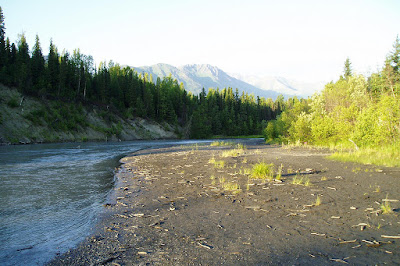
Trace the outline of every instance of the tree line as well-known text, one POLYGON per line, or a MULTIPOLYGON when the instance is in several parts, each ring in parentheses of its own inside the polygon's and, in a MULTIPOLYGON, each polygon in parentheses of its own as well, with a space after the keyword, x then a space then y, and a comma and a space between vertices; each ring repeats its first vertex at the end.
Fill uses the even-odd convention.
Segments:
POLYGON ((50 40, 49 51, 48 55, 43 54, 39 37, 37 35, 31 51, 24 34, 20 34, 17 43, 12 43, 6 38, 3 12, 0 6, 0 82, 9 87, 15 87, 23 94, 47 100, 57 100, 79 104, 95 104, 118 114, 127 119, 138 117, 160 121, 182 126, 190 125, 190 136, 194 138, 205 138, 215 135, 231 136, 236 135, 260 134, 268 121, 275 118, 282 110, 283 96, 274 101, 243 93, 239 94, 237 88, 234 93, 232 88, 216 89, 211 89, 206 93, 205 88, 198 96, 184 90, 183 84, 169 76, 162 79, 158 78, 154 81, 152 76, 145 73, 137 73, 133 68, 112 62, 102 62, 96 67, 92 56, 82 54, 79 49, 75 49, 71 54, 65 50, 60 53, 54 43, 50 40))
POLYGON ((353 73, 350 60, 346 59, 343 75, 335 82, 328 83, 321 93, 317 93, 311 99, 293 99, 287 102, 283 111, 276 120, 269 121, 264 131, 265 136, 268 141, 277 140, 281 142, 305 142, 325 146, 364 147, 400 146, 400 39, 397 37, 390 52, 386 58, 381 69, 367 77, 353 73))

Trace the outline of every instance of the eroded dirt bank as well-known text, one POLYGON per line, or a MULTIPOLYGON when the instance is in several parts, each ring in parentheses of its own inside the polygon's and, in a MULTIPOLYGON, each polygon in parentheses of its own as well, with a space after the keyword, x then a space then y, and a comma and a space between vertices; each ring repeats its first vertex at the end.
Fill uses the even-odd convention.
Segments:
POLYGON ((260 142, 247 144, 247 149, 239 156, 222 157, 222 152, 233 148, 202 146, 178 147, 141 151, 123 159, 124 164, 119 171, 120 185, 117 189, 117 205, 106 207, 109 214, 99 225, 97 233, 75 249, 59 257, 49 264, 144 265, 148 264, 163 265, 205 265, 226 264, 230 265, 291 264, 390 264, 400 264, 400 220, 398 214, 399 203, 400 169, 336 162, 325 159, 326 151, 303 149, 285 149, 280 147, 264 145, 260 142), (250 178, 248 169, 258 162, 274 163, 276 167, 283 165, 282 181, 264 181, 250 178), (381 204, 387 199, 394 211, 390 214, 381 214, 381 204), (301 173, 296 178, 303 178, 302 185, 291 184, 297 172, 301 173), (317 197, 322 202, 316 207, 317 197), (224 161, 223 165, 217 165, 219 161, 224 161), (303 184, 308 179, 310 184, 303 184))

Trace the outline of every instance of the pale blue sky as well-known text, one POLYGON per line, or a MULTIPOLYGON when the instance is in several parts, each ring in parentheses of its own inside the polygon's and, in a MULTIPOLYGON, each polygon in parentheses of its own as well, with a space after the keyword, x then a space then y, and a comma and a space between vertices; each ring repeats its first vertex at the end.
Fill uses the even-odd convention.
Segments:
POLYGON ((139 66, 166 63, 177 66, 185 64, 206 63, 217 66, 228 72, 247 74, 274 75, 305 81, 325 81, 336 80, 342 72, 345 59, 349 56, 355 71, 364 74, 376 71, 382 65, 396 38, 400 33, 400 0, 334 0, 328 1, 298 0, 263 1, 253 0, 240 1, 230 0, 167 0, 111 0, 78 1, 74 0, 0 0, 0 5, 5 16, 6 34, 15 43, 19 33, 25 32, 31 49, 36 33, 40 37, 42 49, 47 54, 50 37, 61 52, 64 48, 70 52, 79 47, 82 53, 92 55, 97 62, 112 60, 123 65, 139 66))

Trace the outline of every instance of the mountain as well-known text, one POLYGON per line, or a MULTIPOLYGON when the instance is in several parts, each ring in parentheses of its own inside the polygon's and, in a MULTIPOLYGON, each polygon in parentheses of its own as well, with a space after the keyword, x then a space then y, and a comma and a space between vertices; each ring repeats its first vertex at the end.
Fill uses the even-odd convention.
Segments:
POLYGON ((172 79, 177 79, 179 83, 182 82, 186 90, 198 95, 204 87, 206 89, 213 88, 219 88, 221 89, 230 87, 234 89, 238 88, 240 92, 244 91, 250 94, 252 93, 256 96, 275 99, 281 93, 270 90, 264 90, 257 87, 246 82, 231 76, 217 67, 206 64, 195 64, 178 67, 166 64, 158 64, 151 66, 133 67, 139 73, 145 72, 152 75, 154 82, 158 77, 162 78, 171 75, 172 79))
POLYGON ((315 93, 313 92, 320 91, 323 89, 326 82, 303 82, 295 80, 282 77, 266 76, 249 75, 235 74, 229 74, 234 77, 250 84, 258 88, 265 90, 270 90, 282 93, 291 96, 295 96, 306 97, 310 96, 315 93))
POLYGON ((230 87, 234 89, 238 88, 240 92, 244 91, 249 94, 254 93, 255 96, 276 99, 277 96, 281 94, 287 97, 293 96, 306 97, 310 96, 316 91, 322 90, 324 86, 323 82, 310 83, 293 80, 282 77, 230 74, 227 73, 217 67, 206 64, 194 64, 177 67, 162 63, 150 66, 133 67, 139 73, 145 72, 152 75, 154 82, 158 77, 162 78, 171 75, 172 79, 177 79, 179 83, 182 82, 186 90, 198 95, 203 88, 208 89, 208 88, 221 89, 230 87))

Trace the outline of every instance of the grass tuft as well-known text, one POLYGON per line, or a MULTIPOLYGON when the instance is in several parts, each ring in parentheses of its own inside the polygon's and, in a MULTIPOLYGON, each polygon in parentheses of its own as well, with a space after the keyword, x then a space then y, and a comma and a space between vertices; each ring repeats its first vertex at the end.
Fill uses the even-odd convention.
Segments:
POLYGON ((309 186, 311 185, 310 179, 307 177, 300 176, 298 173, 294 178, 293 176, 292 184, 296 185, 300 185, 309 186))
POLYGON ((231 191, 234 194, 240 193, 242 191, 239 184, 234 182, 226 182, 222 184, 223 189, 227 191, 231 191))
POLYGON ((237 157, 241 155, 245 152, 246 147, 243 144, 239 143, 235 146, 235 149, 224 151, 223 151, 221 156, 224 157, 237 157))
POLYGON ((254 165, 251 171, 251 177, 255 179, 265 179, 272 180, 274 176, 274 164, 267 164, 263 162, 264 163, 258 163, 254 165))
POLYGON ((244 150, 237 149, 233 149, 231 150, 223 151, 221 157, 225 157, 223 158, 230 157, 237 157, 243 154, 244 152, 244 150))
POLYGON ((382 214, 389 214, 393 213, 393 210, 391 206, 389 201, 387 201, 388 197, 387 195, 386 199, 387 200, 383 202, 380 207, 382 211, 382 214))
POLYGON ((214 168, 224 168, 225 166, 225 162, 222 160, 215 160, 215 158, 213 157, 207 162, 214 165, 214 168))
POLYGON ((282 175, 283 171, 283 164, 281 164, 278 169, 277 175, 276 175, 275 179, 277 180, 281 180, 282 175))
POLYGON ((297 185, 301 185, 303 182, 303 177, 301 177, 301 176, 297 174, 297 175, 293 177, 292 182, 292 184, 297 185))
POLYGON ((224 146, 233 146, 235 145, 234 142, 217 141, 216 141, 213 142, 209 145, 213 147, 224 146))
POLYGON ((322 202, 320 197, 318 195, 317 198, 314 204, 314 206, 318 206, 321 205, 322 202))

